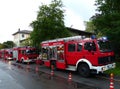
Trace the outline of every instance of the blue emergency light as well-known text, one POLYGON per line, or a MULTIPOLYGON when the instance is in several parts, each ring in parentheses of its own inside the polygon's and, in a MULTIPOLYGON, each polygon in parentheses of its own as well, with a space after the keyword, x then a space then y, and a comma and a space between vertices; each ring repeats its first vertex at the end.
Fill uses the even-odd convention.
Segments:
POLYGON ((105 35, 104 37, 99 38, 103 41, 108 41, 108 39, 105 35))
POLYGON ((101 38, 104 40, 108 40, 108 38, 106 37, 101 38))
POLYGON ((96 39, 96 37, 97 36, 93 35, 92 34, 91 39, 96 39))

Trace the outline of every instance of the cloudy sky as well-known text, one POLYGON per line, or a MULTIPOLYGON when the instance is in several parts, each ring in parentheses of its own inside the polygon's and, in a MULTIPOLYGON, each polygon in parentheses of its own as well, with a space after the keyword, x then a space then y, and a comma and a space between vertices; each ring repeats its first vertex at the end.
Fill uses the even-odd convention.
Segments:
MULTIPOLYGON (((32 30, 32 29, 29 25, 32 21, 36 19, 38 8, 41 4, 41 3, 48 4, 49 4, 51 0, 0 0, 0 43, 10 40, 13 41, 13 37, 12 34, 18 31, 19 27, 22 30, 32 30)), ((62 0, 65 7, 64 6, 65 12, 65 24, 68 28, 69 27, 73 26, 71 27, 78 29, 83 30, 85 29, 84 22, 84 21, 88 21, 91 16, 95 14, 95 11, 96 7, 94 6, 95 0, 62 0)))

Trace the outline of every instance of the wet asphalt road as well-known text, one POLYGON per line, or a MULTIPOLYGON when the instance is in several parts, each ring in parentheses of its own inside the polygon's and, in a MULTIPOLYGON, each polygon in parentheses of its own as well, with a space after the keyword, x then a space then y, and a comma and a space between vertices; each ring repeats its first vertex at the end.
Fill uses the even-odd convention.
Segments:
MULTIPOLYGON (((13 61, 5 61, 1 60, 0 63, 0 89, 109 89, 110 82, 109 79, 101 78, 101 76, 96 76, 88 78, 84 78, 79 76, 76 72, 64 71, 62 70, 54 71, 54 76, 51 76, 51 71, 50 69, 43 66, 38 65, 34 64, 24 64, 16 63, 13 61), (72 81, 68 82, 68 77, 69 73, 72 73, 72 81)), ((115 81, 114 84, 115 89, 120 89, 120 83, 119 81, 115 81)))
MULTIPOLYGON (((54 75, 53 77, 51 74, 47 73, 49 71, 45 72, 39 72, 37 68, 33 69, 28 65, 24 65, 22 66, 11 61, 7 62, 3 61, 0 61, 0 89, 97 89, 97 88, 90 86, 74 82, 70 81, 68 83, 68 79, 54 75)), ((35 67, 34 65, 33 67, 35 67)))

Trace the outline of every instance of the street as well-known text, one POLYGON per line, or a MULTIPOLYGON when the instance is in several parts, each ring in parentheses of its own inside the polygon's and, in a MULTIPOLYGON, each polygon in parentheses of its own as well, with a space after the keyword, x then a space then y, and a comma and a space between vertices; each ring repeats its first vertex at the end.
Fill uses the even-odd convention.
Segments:
MULTIPOLYGON (((110 79, 104 78, 100 75, 96 76, 93 76, 89 78, 85 78, 81 77, 75 72, 59 70, 58 71, 54 71, 54 73, 55 74, 51 75, 51 71, 50 68, 45 67, 40 65, 32 64, 25 64, 17 63, 14 61, 6 61, 1 59, 0 62, 0 89, 109 89, 110 81, 110 79), (72 78, 69 82, 68 76, 70 72, 72 74, 72 78)), ((120 81, 114 81, 114 85, 115 89, 120 89, 120 81)))

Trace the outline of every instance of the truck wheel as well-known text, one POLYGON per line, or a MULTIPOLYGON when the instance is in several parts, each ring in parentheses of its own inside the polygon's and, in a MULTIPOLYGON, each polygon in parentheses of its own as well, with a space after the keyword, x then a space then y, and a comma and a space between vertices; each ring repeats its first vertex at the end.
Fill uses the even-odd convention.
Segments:
POLYGON ((78 67, 78 71, 81 76, 85 77, 89 77, 90 75, 90 70, 88 65, 86 64, 80 64, 78 67))
POLYGON ((23 59, 22 58, 21 62, 23 65, 25 63, 23 59))
POLYGON ((16 58, 16 63, 20 63, 19 62, 16 58))

